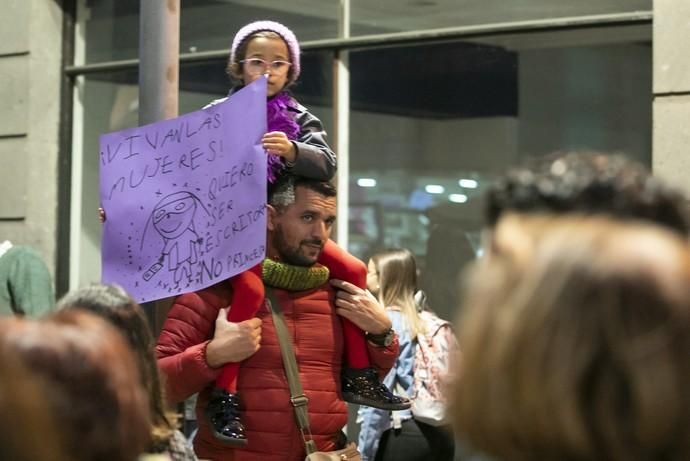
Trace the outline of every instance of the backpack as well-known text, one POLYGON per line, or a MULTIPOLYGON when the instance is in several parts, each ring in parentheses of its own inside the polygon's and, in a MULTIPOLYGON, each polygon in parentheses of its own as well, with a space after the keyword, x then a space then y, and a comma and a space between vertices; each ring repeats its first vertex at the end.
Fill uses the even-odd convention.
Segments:
POLYGON ((414 393, 411 410, 415 419, 421 422, 434 426, 446 425, 445 415, 446 411, 445 385, 450 376, 449 371, 454 356, 459 348, 451 323, 440 318, 430 311, 421 311, 420 315, 426 328, 426 332, 417 336, 417 344, 415 355, 413 378, 413 385, 414 393))

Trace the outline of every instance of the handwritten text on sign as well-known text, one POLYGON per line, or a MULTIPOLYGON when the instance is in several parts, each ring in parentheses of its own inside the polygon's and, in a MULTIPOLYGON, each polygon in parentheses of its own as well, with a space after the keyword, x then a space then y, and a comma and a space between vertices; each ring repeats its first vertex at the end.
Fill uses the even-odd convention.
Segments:
POLYGON ((102 243, 103 283, 120 283, 139 303, 205 288, 260 263, 265 253, 266 156, 259 140, 266 131, 266 79, 261 78, 222 103, 172 119, 140 127, 107 134, 100 137, 100 199, 106 214, 102 243))

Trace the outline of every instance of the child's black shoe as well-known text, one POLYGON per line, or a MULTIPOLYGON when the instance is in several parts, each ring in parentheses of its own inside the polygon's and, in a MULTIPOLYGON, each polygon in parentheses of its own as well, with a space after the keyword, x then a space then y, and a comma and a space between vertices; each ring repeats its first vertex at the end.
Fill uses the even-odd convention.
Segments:
POLYGON ((344 400, 348 402, 377 408, 387 410, 401 410, 409 408, 411 405, 409 399, 394 395, 385 385, 380 382, 377 372, 373 367, 359 369, 351 368, 345 368, 342 374, 342 396, 344 400))
POLYGON ((244 427, 240 419, 240 412, 239 408, 240 404, 238 395, 230 393, 223 389, 219 388, 215 388, 212 393, 210 399, 206 408, 205 413, 210 423, 213 434, 216 438, 224 442, 229 445, 240 446, 245 446, 247 443, 244 427))

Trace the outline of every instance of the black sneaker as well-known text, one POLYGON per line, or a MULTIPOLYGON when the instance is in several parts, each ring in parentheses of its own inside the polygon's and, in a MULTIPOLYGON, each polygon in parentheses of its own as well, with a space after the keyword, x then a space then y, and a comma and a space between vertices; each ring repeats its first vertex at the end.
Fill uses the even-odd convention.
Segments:
POLYGON ((409 399, 394 395, 386 386, 379 381, 378 375, 375 369, 370 367, 361 369, 349 368, 345 368, 342 374, 342 396, 344 400, 351 403, 373 407, 386 410, 401 410, 410 408, 411 404, 409 399))
POLYGON ((240 446, 245 446, 247 443, 244 427, 240 419, 240 403, 238 395, 229 393, 223 389, 219 388, 215 388, 212 393, 205 411, 206 416, 210 423, 213 434, 216 438, 224 442, 229 445, 240 446))

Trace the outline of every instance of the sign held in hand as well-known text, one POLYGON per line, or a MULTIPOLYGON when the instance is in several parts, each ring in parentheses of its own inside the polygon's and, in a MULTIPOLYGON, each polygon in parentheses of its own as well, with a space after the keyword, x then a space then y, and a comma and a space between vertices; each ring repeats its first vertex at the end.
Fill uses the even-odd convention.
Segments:
POLYGON ((205 288, 245 270, 262 261, 265 255, 266 219, 266 155, 260 141, 266 130, 266 78, 261 78, 219 104, 169 120, 100 136, 100 199, 107 218, 104 224, 102 246, 102 282, 119 284, 140 303, 205 288))

